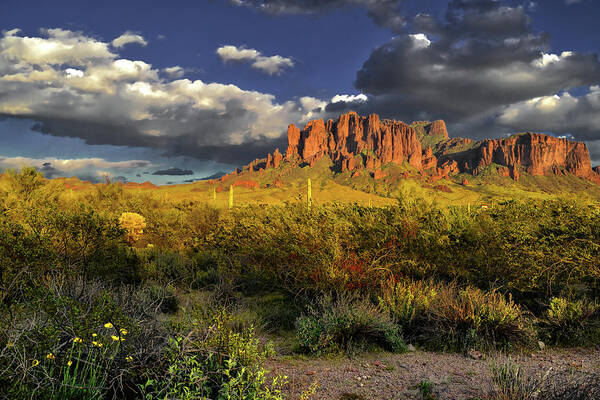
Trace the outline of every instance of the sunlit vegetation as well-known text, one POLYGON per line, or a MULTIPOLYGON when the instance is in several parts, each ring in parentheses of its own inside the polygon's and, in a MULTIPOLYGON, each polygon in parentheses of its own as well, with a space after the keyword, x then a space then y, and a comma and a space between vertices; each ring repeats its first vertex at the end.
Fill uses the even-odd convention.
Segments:
MULTIPOLYGON (((581 199, 544 195, 481 204, 468 202, 440 203, 421 189, 404 186, 388 197, 361 197, 360 203, 326 203, 318 196, 326 190, 318 177, 312 179, 312 199, 273 204, 252 204, 246 196, 252 189, 236 188, 234 207, 228 209, 228 190, 219 192, 207 184, 205 197, 173 196, 159 190, 132 190, 116 184, 91 185, 80 191, 65 188, 64 181, 43 179, 34 169, 4 174, 0 186, 0 397, 60 399, 141 398, 281 399, 287 378, 268 372, 264 362, 276 352, 269 339, 278 338, 288 353, 316 355, 381 350, 402 353, 408 345, 455 352, 499 350, 511 352, 536 346, 540 340, 550 346, 595 345, 600 335, 600 206, 590 196, 581 199)), ((496 398, 516 398, 530 389, 515 364, 495 368, 496 398)), ((295 191, 306 193, 306 177, 299 175, 295 191)), ((306 387, 306 399, 317 389, 306 387)))

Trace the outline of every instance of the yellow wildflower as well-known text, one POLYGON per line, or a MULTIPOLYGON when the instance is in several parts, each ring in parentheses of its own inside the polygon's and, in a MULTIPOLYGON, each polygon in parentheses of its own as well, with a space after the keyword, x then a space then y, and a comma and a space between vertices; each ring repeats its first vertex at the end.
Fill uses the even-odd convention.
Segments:
POLYGON ((76 337, 73 339, 74 343, 82 343, 83 341, 84 340, 78 337, 76 337))
POLYGON ((101 347, 104 345, 100 342, 94 341, 93 340, 92 345, 97 347, 101 347))
POLYGON ((114 327, 112 323, 108 322, 109 323, 104 324, 104 327, 108 329, 112 328, 114 327))
POLYGON ((32 367, 34 367, 38 365, 39 365, 39 361, 36 359, 34 359, 32 363, 32 367))
POLYGON ((127 362, 131 362, 133 361, 133 357, 132 356, 128 356, 125 358, 127 362))
POLYGON ((7 348, 10 348, 14 347, 14 343, 12 342, 8 342, 6 345, 7 348))
POLYGON ((97 337, 98 336, 95 332, 94 334, 93 332, 92 337, 97 337))
POLYGON ((55 357, 52 353, 48 353, 50 354, 47 354, 46 358, 51 360, 55 359, 55 357))
POLYGON ((122 335, 127 335, 128 331, 126 329, 122 328, 121 327, 120 332, 122 335))
POLYGON ((71 366, 72 364, 72 362, 73 361, 69 360, 68 359, 67 366, 71 366))
POLYGON ((119 341, 119 337, 114 335, 111 336, 111 337, 113 341, 119 341))

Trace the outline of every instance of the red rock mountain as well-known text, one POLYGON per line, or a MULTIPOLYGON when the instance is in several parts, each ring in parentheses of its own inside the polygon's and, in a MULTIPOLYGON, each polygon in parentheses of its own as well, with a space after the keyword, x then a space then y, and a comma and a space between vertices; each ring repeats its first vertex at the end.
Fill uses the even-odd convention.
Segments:
POLYGON ((261 171, 266 168, 276 168, 284 161, 312 166, 321 159, 328 158, 333 162, 333 169, 338 172, 353 171, 353 176, 357 176, 357 170, 368 170, 374 178, 382 179, 385 175, 379 168, 388 163, 401 164, 405 163, 417 169, 422 175, 426 174, 440 178, 461 172, 477 175, 492 164, 500 174, 518 180, 522 173, 533 175, 563 175, 568 173, 600 184, 600 167, 592 169, 586 144, 536 133, 524 133, 501 139, 490 139, 476 142, 462 138, 449 138, 444 121, 404 123, 400 121, 381 119, 375 113, 365 118, 350 111, 335 120, 324 121, 320 119, 311 121, 301 130, 292 124, 288 128, 288 147, 284 157, 278 150, 261 160, 257 159, 244 168, 261 171))

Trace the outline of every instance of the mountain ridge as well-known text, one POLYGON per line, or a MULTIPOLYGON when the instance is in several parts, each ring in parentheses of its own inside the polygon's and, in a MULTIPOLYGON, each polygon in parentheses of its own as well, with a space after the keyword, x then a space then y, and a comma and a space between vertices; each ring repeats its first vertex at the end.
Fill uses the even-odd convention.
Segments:
POLYGON ((421 175, 428 175, 437 180, 461 173, 477 175, 492 165, 499 174, 518 181, 523 173, 548 176, 570 174, 600 184, 600 167, 592 168, 589 153, 586 144, 539 133, 526 132, 503 138, 474 141, 467 138, 450 138, 444 121, 418 121, 408 124, 401 121, 382 119, 376 114, 361 116, 352 111, 339 116, 337 120, 330 119, 326 122, 322 119, 310 120, 302 130, 292 124, 287 127, 288 147, 283 156, 278 149, 263 159, 257 159, 241 169, 224 176, 223 180, 244 170, 257 171, 278 166, 284 161, 294 164, 314 166, 320 159, 329 158, 332 163, 332 171, 339 173, 348 171, 354 174, 364 170, 377 179, 383 177, 382 167, 391 163, 401 165, 405 163, 418 170, 421 175))

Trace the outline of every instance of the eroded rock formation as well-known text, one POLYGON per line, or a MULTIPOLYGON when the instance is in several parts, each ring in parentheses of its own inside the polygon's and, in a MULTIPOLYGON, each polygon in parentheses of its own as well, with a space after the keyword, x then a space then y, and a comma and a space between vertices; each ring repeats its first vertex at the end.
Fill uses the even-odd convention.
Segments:
MULTIPOLYGON (((400 121, 382 120, 375 114, 363 118, 353 111, 342 115, 338 119, 325 122, 320 119, 308 122, 302 130, 291 124, 287 130, 288 147, 284 157, 278 149, 264 159, 253 161, 247 168, 250 172, 266 168, 278 168, 285 159, 290 165, 301 164, 313 166, 321 159, 328 158, 332 161, 334 169, 339 172, 350 171, 354 177, 357 170, 366 169, 377 179, 385 176, 381 168, 390 163, 401 165, 405 163, 417 169, 421 175, 426 175, 440 179, 462 172, 477 175, 494 163, 498 174, 518 180, 523 172, 532 175, 563 175, 567 173, 600 183, 600 166, 592 170, 588 150, 585 144, 536 133, 525 133, 501 139, 489 139, 477 142, 464 138, 449 138, 445 122, 441 120, 430 122, 414 122, 412 126, 400 121), (430 144, 424 149, 418 137, 430 144)), ((237 175, 235 171, 225 178, 237 175)))

